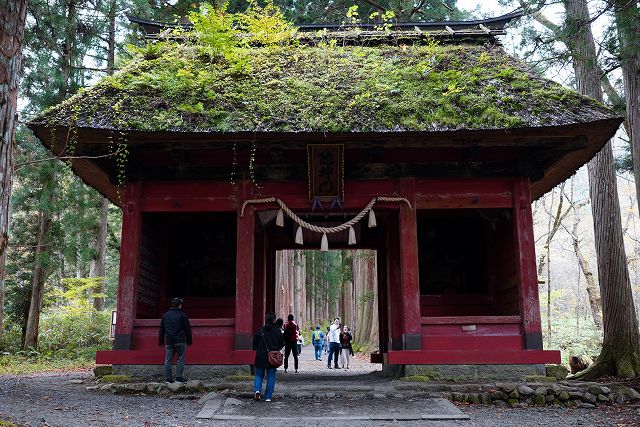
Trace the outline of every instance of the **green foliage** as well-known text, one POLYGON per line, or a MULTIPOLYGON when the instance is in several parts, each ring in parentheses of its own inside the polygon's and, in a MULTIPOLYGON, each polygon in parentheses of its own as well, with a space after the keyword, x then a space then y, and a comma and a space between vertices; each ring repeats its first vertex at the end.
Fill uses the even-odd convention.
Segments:
POLYGON ((130 382, 135 379, 128 375, 104 375, 100 380, 104 383, 123 383, 130 382))

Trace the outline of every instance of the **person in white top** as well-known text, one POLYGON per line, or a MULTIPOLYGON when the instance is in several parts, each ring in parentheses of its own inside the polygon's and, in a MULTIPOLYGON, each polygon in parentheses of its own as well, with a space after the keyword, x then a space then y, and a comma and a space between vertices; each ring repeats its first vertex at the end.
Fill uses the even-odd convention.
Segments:
POLYGON ((332 355, 334 358, 334 368, 338 370, 338 359, 340 351, 340 320, 337 316, 333 322, 330 328, 329 333, 329 352, 327 360, 327 368, 331 369, 331 361, 332 355))

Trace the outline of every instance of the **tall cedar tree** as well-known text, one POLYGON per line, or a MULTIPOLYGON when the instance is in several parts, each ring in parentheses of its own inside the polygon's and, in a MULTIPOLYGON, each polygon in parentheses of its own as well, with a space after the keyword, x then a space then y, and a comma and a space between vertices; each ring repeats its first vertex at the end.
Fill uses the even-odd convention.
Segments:
MULTIPOLYGON (((36 111, 60 102, 78 90, 85 82, 87 75, 84 65, 87 58, 99 50, 101 33, 106 24, 96 14, 98 3, 88 0, 52 1, 34 0, 29 5, 29 36, 26 42, 29 54, 26 59, 30 68, 22 84, 29 99, 28 111, 36 111)), ((64 196, 60 183, 73 179, 68 168, 63 168, 60 162, 51 160, 31 163, 25 173, 40 175, 36 188, 27 189, 32 195, 31 202, 38 205, 38 221, 31 245, 35 253, 31 276, 31 293, 27 318, 23 327, 24 348, 38 347, 38 326, 43 303, 46 282, 67 251, 58 244, 62 241, 60 219, 64 219, 78 200, 85 200, 87 189, 71 185, 69 189, 76 189, 77 195, 64 196), (60 206, 65 200, 71 200, 66 210, 60 206), (53 237, 58 231, 58 238, 53 237)), ((85 270, 78 264, 83 264, 80 259, 81 253, 88 253, 87 230, 65 229, 66 233, 80 247, 79 241, 86 250, 74 250, 76 270, 75 275, 85 270)), ((78 221, 68 221, 74 226, 87 223, 82 219, 86 212, 79 212, 78 221)), ((74 150, 70 147, 63 155, 72 155, 74 150)))
MULTIPOLYGON (((615 375, 623 377, 640 377, 640 336, 638 332, 638 321, 635 310, 624 248, 620 209, 616 182, 615 165, 610 140, 601 151, 588 164, 589 185, 591 196, 600 289, 603 309, 604 343, 601 352, 595 363, 577 376, 581 378, 588 379, 606 375, 615 375)), ((599 72, 595 65, 597 61, 595 45, 591 30, 588 6, 586 0, 565 0, 567 41, 572 58, 577 89, 581 93, 602 102, 603 96, 599 72)))
POLYGON ((27 8, 27 0, 0 0, 0 9, 0 339, 3 332, 4 308, 4 288, 9 228, 10 202, 13 178, 14 141, 17 119, 17 99, 22 55, 23 39, 27 8))
MULTIPOLYGON (((624 96, 626 104, 626 114, 627 124, 626 129, 629 137, 633 162, 633 171, 637 195, 640 195, 640 10, 637 1, 621 0, 613 0, 614 13, 617 32, 624 88, 624 96)), ((640 208, 640 197, 636 197, 639 208, 640 208)))

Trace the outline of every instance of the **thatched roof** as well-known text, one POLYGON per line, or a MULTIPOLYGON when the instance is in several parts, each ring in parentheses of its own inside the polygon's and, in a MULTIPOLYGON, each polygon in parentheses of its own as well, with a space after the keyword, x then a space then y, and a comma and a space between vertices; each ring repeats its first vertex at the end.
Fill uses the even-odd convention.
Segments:
POLYGON ((293 155, 284 161, 277 153, 287 150, 300 153, 308 143, 343 142, 350 155, 349 179, 414 176, 420 178, 454 177, 529 176, 533 199, 540 197, 592 158, 615 132, 622 119, 607 107, 532 72, 524 64, 505 53, 494 36, 504 34, 504 25, 519 13, 482 21, 426 24, 412 29, 402 25, 390 32, 367 28, 339 28, 293 33, 293 37, 276 44, 257 41, 256 34, 235 34, 251 43, 234 42, 232 51, 218 45, 218 38, 209 43, 189 32, 166 38, 169 29, 152 22, 145 23, 158 30, 147 35, 158 40, 139 50, 122 70, 32 119, 29 126, 55 154, 74 150, 73 171, 116 203, 121 203, 116 190, 123 180, 183 179, 222 180, 237 166, 224 160, 231 150, 248 156, 248 149, 259 155, 252 171, 266 179, 299 180, 307 163, 293 155), (397 164, 380 156, 381 150, 395 150, 397 164), (116 145, 127 147, 127 155, 110 156, 116 145), (444 148, 448 154, 446 160, 440 156, 444 148))
POLYGON ((206 46, 168 41, 150 45, 118 73, 81 92, 32 120, 32 126, 73 126, 93 129, 186 132, 416 132, 547 127, 586 123, 616 117, 611 110, 554 82, 539 77, 495 45, 461 44, 457 45, 437 44, 432 40, 422 41, 416 36, 412 44, 344 45, 327 39, 301 45, 237 48, 237 56, 230 58, 213 52, 206 46))

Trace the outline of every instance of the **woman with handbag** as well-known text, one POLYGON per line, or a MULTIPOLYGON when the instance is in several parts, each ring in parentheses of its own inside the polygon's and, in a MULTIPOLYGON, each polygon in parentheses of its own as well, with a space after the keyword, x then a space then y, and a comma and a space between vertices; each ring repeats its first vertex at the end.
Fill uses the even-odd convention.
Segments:
POLYGON ((275 314, 271 312, 267 312, 265 318, 265 324, 261 329, 257 331, 253 341, 253 348, 256 352, 254 364, 255 369, 254 390, 254 400, 259 401, 261 398, 262 385, 265 373, 267 377, 266 389, 264 396, 266 401, 270 403, 275 386, 277 368, 282 364, 283 359, 280 350, 285 346, 283 335, 280 328, 275 325, 275 314))

